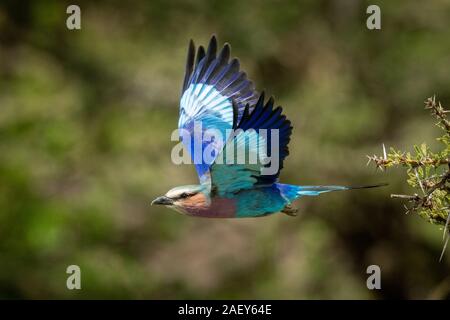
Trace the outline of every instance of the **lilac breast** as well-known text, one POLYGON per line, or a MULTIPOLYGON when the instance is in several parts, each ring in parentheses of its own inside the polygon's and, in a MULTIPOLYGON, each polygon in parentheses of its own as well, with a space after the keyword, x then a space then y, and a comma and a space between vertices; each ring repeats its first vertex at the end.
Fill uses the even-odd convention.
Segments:
POLYGON ((228 198, 222 198, 216 197, 211 199, 211 202, 209 206, 204 206, 200 207, 190 208, 187 210, 189 215, 202 217, 219 218, 231 218, 236 217, 236 200, 228 198))

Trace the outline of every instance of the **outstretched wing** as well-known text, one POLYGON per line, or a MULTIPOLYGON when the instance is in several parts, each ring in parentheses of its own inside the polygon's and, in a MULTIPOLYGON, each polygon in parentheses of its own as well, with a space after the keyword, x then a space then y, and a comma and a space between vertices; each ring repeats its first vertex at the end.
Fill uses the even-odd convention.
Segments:
POLYGON ((180 104, 180 113, 179 122, 180 136, 185 146, 190 153, 195 165, 200 181, 204 182, 208 177, 209 168, 223 147, 229 136, 229 131, 241 120, 246 104, 254 105, 257 100, 257 94, 251 81, 247 79, 246 74, 239 70, 240 66, 237 59, 230 59, 230 46, 226 43, 217 56, 217 42, 214 35, 210 40, 207 52, 201 45, 195 55, 195 47, 192 39, 190 42, 180 104), (203 135, 209 130, 215 130, 214 139, 204 139, 203 135), (203 156, 203 152, 208 147, 210 156, 206 160, 203 156))
POLYGON ((211 181, 211 190, 222 196, 226 194, 239 192, 240 190, 271 185, 277 181, 285 158, 289 153, 288 146, 292 129, 290 121, 283 115, 281 107, 274 108, 274 101, 272 97, 265 104, 264 99, 264 93, 262 93, 252 111, 247 106, 237 127, 234 135, 230 137, 227 143, 210 169, 211 181))

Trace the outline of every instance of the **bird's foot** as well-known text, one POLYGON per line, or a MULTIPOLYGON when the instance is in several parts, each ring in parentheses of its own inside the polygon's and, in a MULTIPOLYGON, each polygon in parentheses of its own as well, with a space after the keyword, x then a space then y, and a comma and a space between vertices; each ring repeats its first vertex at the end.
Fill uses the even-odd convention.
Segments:
POLYGON ((293 216, 293 217, 297 216, 298 209, 294 208, 290 205, 289 204, 285 206, 281 212, 285 213, 286 215, 293 216))

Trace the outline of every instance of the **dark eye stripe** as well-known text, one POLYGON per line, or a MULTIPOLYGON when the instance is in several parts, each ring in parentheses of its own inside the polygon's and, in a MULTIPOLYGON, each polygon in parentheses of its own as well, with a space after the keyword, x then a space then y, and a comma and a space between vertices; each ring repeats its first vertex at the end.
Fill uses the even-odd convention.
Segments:
POLYGON ((190 197, 196 194, 194 191, 194 193, 186 192, 184 193, 183 193, 178 197, 179 199, 186 198, 190 197))

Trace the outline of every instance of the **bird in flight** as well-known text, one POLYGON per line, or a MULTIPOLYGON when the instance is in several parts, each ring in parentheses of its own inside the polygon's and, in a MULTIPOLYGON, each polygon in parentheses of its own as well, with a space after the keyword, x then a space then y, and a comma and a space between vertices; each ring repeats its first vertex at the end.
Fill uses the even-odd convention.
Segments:
POLYGON ((239 60, 230 58, 230 46, 226 43, 218 53, 216 36, 212 36, 206 51, 201 45, 196 52, 192 39, 189 44, 185 75, 181 94, 179 123, 180 139, 194 161, 200 184, 175 187, 153 201, 151 205, 163 205, 190 216, 224 218, 259 217, 281 212, 294 216, 297 210, 290 205, 295 200, 303 196, 315 196, 326 192, 376 187, 381 185, 355 187, 335 186, 305 186, 284 184, 277 182, 285 159, 289 152, 288 147, 292 130, 291 122, 282 113, 282 107, 275 107, 273 97, 266 100, 264 92, 258 93, 244 71, 240 71, 239 60), (254 161, 239 159, 238 154, 252 156, 254 161), (217 134, 205 139, 206 134, 212 131, 217 134), (207 149, 209 157, 205 160, 203 155, 207 149))

